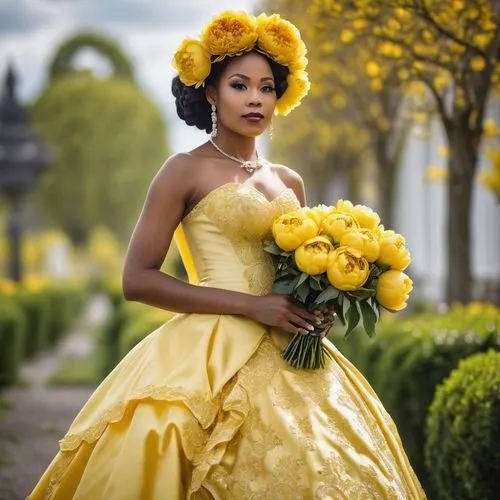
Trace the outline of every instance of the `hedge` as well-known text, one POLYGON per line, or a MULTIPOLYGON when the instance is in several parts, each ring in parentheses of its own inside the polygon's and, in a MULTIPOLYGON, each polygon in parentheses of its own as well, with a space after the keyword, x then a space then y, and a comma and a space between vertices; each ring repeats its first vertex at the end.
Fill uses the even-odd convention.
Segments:
POLYGON ((478 354, 461 361, 458 368, 437 388, 427 419, 427 436, 425 448, 426 463, 434 495, 438 500, 453 499, 470 500, 481 499, 497 499, 500 491, 500 353, 493 351, 487 353, 478 354))
POLYGON ((23 350, 25 341, 26 329, 26 322, 21 309, 13 298, 0 292, 0 388, 13 384, 17 380, 18 369, 23 358, 23 350))

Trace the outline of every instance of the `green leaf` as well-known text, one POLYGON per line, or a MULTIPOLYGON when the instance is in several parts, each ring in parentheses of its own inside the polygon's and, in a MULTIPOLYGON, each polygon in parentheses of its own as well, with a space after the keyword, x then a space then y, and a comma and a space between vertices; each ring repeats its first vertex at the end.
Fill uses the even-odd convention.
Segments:
POLYGON ((348 325, 346 330, 345 337, 347 338, 357 325, 360 319, 360 314, 358 308, 358 301, 350 301, 350 305, 347 312, 346 317, 348 325))
POLYGON ((303 272, 302 272, 295 286, 296 290, 297 289, 307 280, 309 276, 307 273, 303 272))
POLYGON ((311 290, 307 282, 303 282, 299 287, 295 289, 295 293, 297 297, 301 302, 305 303, 311 291, 311 290))
POLYGON ((338 318, 342 325, 344 326, 346 325, 345 314, 344 316, 343 306, 340 302, 339 299, 343 296, 341 295, 337 298, 338 299, 333 301, 333 305, 338 318))
POLYGON ((294 275, 288 275, 282 277, 274 282, 273 287, 273 291, 274 293, 290 295, 294 292, 296 283, 298 278, 294 275))
POLYGON ((279 256, 283 255, 283 249, 280 248, 274 241, 270 240, 267 240, 263 242, 263 248, 266 252, 279 256))
POLYGON ((329 287, 322 291, 315 300, 315 303, 318 305, 325 303, 328 301, 333 300, 339 297, 340 292, 335 288, 334 289, 331 285, 329 287))
POLYGON ((310 286, 312 290, 318 291, 322 291, 323 289, 319 281, 315 279, 314 280, 314 276, 310 276, 309 282, 309 286, 310 286))
POLYGON ((376 294, 375 290, 371 290, 362 288, 364 289, 355 290, 355 291, 348 292, 350 296, 354 297, 356 299, 367 299, 372 297, 376 294))
POLYGON ((375 334, 375 325, 377 322, 377 315, 373 308, 371 304, 366 301, 360 301, 359 304, 362 316, 363 326, 367 334, 371 339, 375 334))

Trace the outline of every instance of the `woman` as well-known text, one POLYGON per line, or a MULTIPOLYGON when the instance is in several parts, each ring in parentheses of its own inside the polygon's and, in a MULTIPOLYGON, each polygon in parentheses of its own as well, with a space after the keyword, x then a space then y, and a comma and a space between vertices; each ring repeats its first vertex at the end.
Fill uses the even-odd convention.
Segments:
POLYGON ((29 498, 126 499, 236 498, 297 499, 426 498, 405 456, 396 428, 364 378, 328 341, 324 340, 334 359, 323 371, 297 371, 281 360, 282 349, 296 332, 305 334, 319 324, 326 332, 334 319, 329 311, 316 316, 288 297, 271 293, 274 271, 270 257, 262 248, 262 240, 269 235, 273 217, 306 205, 302 178, 289 168, 264 162, 255 149, 255 138, 266 130, 274 112, 288 114, 308 91, 305 48, 296 27, 276 16, 254 18, 242 13, 226 12, 211 21, 199 40, 185 39, 174 57, 179 74, 172 86, 180 119, 211 133, 211 139, 191 152, 171 157, 154 178, 128 250, 123 275, 123 287, 126 298, 178 312, 175 317, 143 340, 121 362, 90 398, 60 443, 60 450, 29 498), (189 273, 190 284, 162 274, 159 270, 174 234, 189 273))

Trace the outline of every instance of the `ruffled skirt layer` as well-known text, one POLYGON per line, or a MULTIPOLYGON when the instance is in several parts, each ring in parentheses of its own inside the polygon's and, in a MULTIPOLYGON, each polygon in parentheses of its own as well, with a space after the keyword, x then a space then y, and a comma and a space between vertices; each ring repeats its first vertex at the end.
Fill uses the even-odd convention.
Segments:
POLYGON ((282 360, 279 335, 242 316, 179 315, 151 334, 130 352, 94 393, 60 443, 60 451, 48 468, 29 498, 94 500, 247 499, 419 499, 425 496, 405 454, 395 426, 375 394, 363 377, 328 341, 324 340, 334 358, 325 369, 312 372, 295 370, 282 360))

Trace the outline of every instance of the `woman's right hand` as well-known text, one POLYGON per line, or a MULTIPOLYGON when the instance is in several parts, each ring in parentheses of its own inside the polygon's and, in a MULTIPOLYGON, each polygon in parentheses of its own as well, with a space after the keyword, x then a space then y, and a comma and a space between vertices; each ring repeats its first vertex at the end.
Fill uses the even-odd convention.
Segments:
POLYGON ((251 296, 246 315, 258 322, 271 326, 277 327, 285 331, 293 333, 307 334, 322 323, 314 314, 310 312, 297 300, 287 295, 272 293, 264 296, 251 296))

